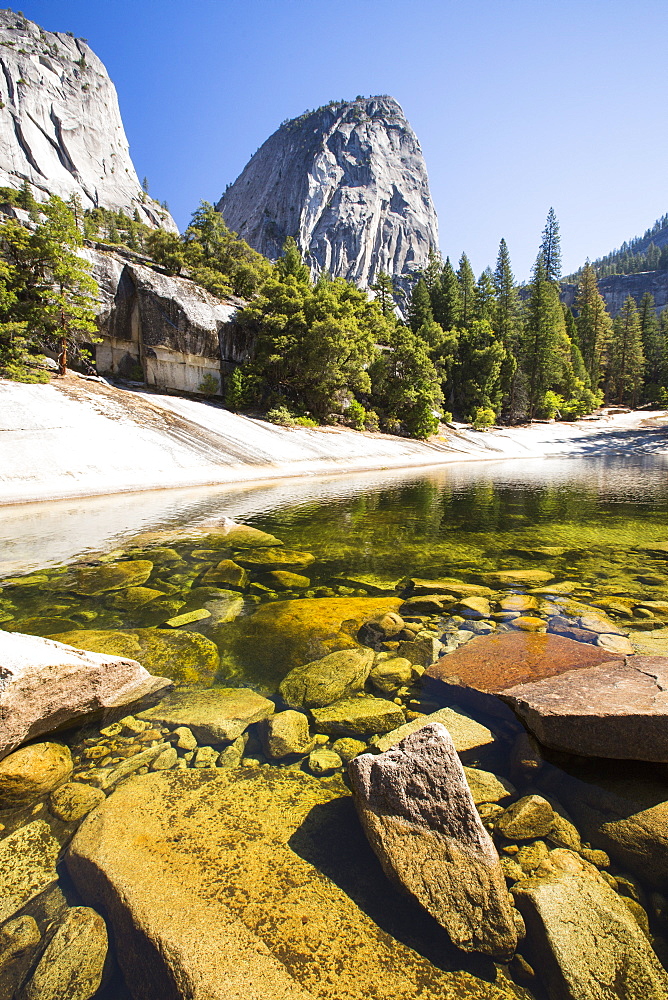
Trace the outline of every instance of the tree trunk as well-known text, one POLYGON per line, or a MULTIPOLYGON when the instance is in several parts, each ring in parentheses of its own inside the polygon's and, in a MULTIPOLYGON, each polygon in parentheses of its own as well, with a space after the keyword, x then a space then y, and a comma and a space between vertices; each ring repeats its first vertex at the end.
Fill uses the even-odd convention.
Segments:
POLYGON ((61 340, 61 352, 58 358, 59 371, 59 375, 63 376, 66 374, 67 358, 67 341, 64 336, 61 340))

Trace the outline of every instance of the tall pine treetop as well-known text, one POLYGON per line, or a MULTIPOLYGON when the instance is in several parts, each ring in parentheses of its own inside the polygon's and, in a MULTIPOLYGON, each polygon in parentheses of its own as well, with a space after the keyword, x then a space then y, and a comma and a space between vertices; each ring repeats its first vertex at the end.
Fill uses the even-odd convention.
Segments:
POLYGON ((543 261, 546 280, 557 282, 561 276, 561 258, 559 224, 552 206, 548 213, 545 227, 543 231, 539 254, 543 261))

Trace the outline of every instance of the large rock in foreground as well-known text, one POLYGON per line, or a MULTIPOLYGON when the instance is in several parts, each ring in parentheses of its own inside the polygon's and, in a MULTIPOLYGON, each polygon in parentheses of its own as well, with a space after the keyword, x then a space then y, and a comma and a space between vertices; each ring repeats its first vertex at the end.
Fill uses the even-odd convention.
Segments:
POLYGON ((511 706, 541 743, 552 748, 580 755, 662 762, 668 762, 668 657, 627 656, 598 666, 571 671, 533 683, 523 684, 506 690, 501 697, 511 706))
POLYGON ((86 902, 105 912, 117 942, 119 957, 136 1000, 308 1000, 365 1000, 379 995, 399 1000, 517 1000, 525 995, 499 972, 495 985, 456 969, 460 961, 441 928, 385 879, 360 830, 348 792, 339 777, 318 779, 285 770, 244 768, 237 771, 187 771, 150 774, 127 781, 85 820, 68 849, 67 867, 86 902), (423 956, 435 955, 436 965, 423 956))
POLYGON ((0 758, 27 740, 60 728, 81 723, 96 713, 138 703, 145 699, 155 698, 173 684, 164 677, 154 677, 135 660, 119 656, 101 655, 76 649, 58 642, 29 635, 0 631, 0 758))
POLYGON ((510 958, 517 944, 517 933, 498 854, 477 813, 461 763, 447 729, 440 722, 423 727, 381 755, 362 754, 350 761, 349 768, 357 809, 372 846, 389 877, 399 882, 446 930, 454 944, 467 951, 478 951, 500 958, 510 958))
POLYGON ((591 645, 578 642, 552 634, 527 633, 518 631, 474 638, 464 646, 442 657, 426 671, 425 680, 442 694, 465 707, 476 708, 493 715, 512 716, 512 712, 497 698, 508 689, 580 668, 596 666, 613 658, 609 652, 591 645))
POLYGON ((521 883, 514 891, 517 904, 525 919, 534 963, 545 981, 550 998, 556 1000, 664 1000, 668 994, 668 977, 635 918, 620 896, 601 880, 577 874, 565 874, 551 878, 537 878, 521 883))

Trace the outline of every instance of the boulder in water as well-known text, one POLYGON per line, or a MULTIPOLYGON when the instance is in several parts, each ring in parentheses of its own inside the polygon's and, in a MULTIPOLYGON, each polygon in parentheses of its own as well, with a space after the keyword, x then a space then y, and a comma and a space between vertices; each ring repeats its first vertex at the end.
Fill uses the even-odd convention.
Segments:
POLYGON ((348 764, 356 806, 366 833, 387 875, 400 884, 444 927, 455 945, 467 951, 478 951, 499 958, 509 958, 515 950, 518 937, 498 854, 478 815, 458 755, 446 727, 437 722, 420 729, 381 755, 362 754, 348 764))

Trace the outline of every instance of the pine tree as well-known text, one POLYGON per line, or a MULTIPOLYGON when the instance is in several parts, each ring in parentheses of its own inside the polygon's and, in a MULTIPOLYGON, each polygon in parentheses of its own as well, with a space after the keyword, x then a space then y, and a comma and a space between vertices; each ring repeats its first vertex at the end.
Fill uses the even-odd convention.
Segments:
POLYGON ((501 385, 504 402, 503 409, 508 418, 512 420, 516 415, 516 404, 519 357, 522 334, 520 305, 506 241, 501 238, 493 279, 495 291, 495 312, 493 326, 505 349, 505 355, 501 372, 501 385))
POLYGON ((495 290, 492 272, 488 266, 481 274, 476 285, 474 314, 477 320, 485 321, 492 324, 495 316, 495 290))
POLYGON ((458 326, 462 307, 460 290, 458 280, 449 258, 446 258, 439 281, 431 292, 432 308, 435 321, 445 330, 452 330, 458 326))
POLYGON ((279 259, 276 264, 279 275, 283 278, 290 276, 294 277, 297 283, 311 285, 311 280, 309 268, 303 263, 302 256, 296 241, 293 237, 287 237, 283 247, 283 255, 279 259))
POLYGON ((535 264, 531 288, 524 336, 522 363, 527 385, 529 420, 533 419, 541 399, 547 391, 551 389, 562 373, 562 364, 557 350, 560 338, 565 337, 565 325, 557 288, 553 281, 548 280, 542 249, 535 264))
POLYGON ((646 396, 650 402, 656 395, 657 389, 663 382, 665 374, 665 343, 656 314, 654 299, 650 292, 646 292, 641 301, 639 308, 639 317, 641 329, 641 335, 645 360, 645 370, 646 396))
POLYGON ((457 279, 459 287, 461 307, 458 325, 465 329, 473 320, 475 312, 475 300, 476 286, 475 277, 466 253, 462 253, 459 263, 457 274, 457 279))
POLYGON ((431 247, 429 253, 427 266, 423 270, 421 275, 423 278, 431 295, 440 281, 443 267, 443 262, 440 252, 431 247))
POLYGON ((608 383, 610 395, 620 405, 628 398, 635 406, 644 368, 644 360, 640 320, 635 301, 630 294, 625 301, 620 312, 613 322, 613 330, 608 353, 608 383))
POLYGON ((379 302, 383 315, 388 316, 394 314, 394 297, 395 291, 393 278, 390 274, 380 271, 377 275, 374 283, 369 288, 376 293, 376 297, 379 302))
POLYGON ((576 295, 576 304, 578 315, 576 322, 578 337, 578 342, 592 389, 597 389, 600 382, 603 361, 612 330, 612 321, 608 313, 604 300, 599 291, 595 270, 588 259, 581 274, 576 295))
POLYGON ((408 312, 408 324, 414 333, 417 333, 421 327, 434 322, 430 296, 426 282, 424 278, 420 277, 414 286, 412 292, 408 312))
POLYGON ((553 208, 551 207, 548 214, 545 227, 543 231, 539 254, 542 258, 545 274, 545 280, 549 281, 558 282, 561 276, 561 258, 559 225, 553 208))

